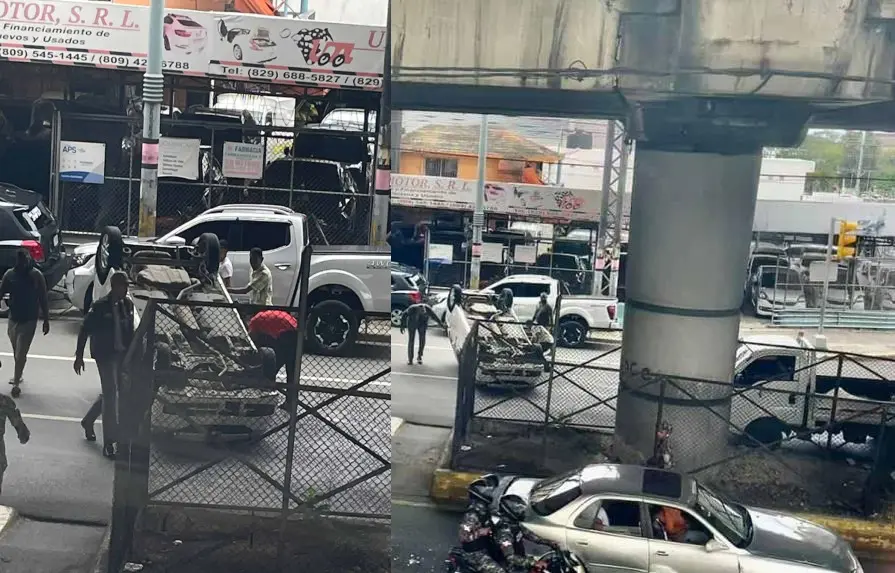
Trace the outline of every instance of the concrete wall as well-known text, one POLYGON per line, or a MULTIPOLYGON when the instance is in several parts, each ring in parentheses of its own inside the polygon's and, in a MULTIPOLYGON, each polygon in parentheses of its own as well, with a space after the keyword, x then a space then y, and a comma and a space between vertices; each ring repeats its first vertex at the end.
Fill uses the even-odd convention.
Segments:
POLYGON ((607 3, 588 0, 392 0, 393 36, 393 78, 399 82, 428 82, 473 85, 556 88, 571 90, 609 90, 617 74, 620 87, 629 99, 639 97, 638 90, 665 93, 717 93, 856 98, 891 98, 891 88, 887 83, 839 80, 843 76, 892 80, 895 55, 889 0, 625 0, 607 3), (792 72, 828 74, 836 78, 796 78, 792 72))

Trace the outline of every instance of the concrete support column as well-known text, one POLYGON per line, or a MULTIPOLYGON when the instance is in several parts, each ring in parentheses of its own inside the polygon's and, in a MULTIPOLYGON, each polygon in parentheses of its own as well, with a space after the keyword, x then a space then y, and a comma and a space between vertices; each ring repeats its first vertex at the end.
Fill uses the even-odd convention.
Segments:
POLYGON ((658 419, 671 423, 673 430, 670 442, 675 468, 686 471, 722 459, 729 438, 730 388, 684 381, 681 386, 704 402, 697 402, 670 384, 648 383, 657 374, 731 382, 737 345, 741 305, 761 162, 760 151, 730 154, 663 150, 638 142, 635 158, 628 253, 621 384, 617 407, 616 440, 649 458, 653 452, 658 419))

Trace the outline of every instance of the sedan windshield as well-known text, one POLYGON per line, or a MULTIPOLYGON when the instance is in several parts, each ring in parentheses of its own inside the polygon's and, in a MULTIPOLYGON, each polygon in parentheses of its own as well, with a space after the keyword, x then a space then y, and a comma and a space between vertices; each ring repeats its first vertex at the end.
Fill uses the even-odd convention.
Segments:
POLYGON ((702 486, 698 486, 695 509, 699 514, 731 542, 738 547, 746 547, 752 539, 752 524, 748 513, 742 506, 725 500, 702 486))

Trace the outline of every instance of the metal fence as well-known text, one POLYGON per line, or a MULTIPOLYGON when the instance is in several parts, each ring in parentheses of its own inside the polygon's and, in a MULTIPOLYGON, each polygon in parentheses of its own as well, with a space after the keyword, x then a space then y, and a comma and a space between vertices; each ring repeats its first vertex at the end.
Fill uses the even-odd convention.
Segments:
POLYGON ((527 347, 518 340, 502 346, 494 330, 518 338, 493 321, 476 321, 461 353, 451 462, 454 469, 495 471, 540 476, 552 475, 593 462, 609 461, 674 467, 690 473, 724 493, 749 504, 802 511, 816 510, 870 514, 879 511, 892 482, 889 473, 895 463, 895 401, 895 360, 799 348, 768 346, 744 343, 738 354, 739 369, 733 380, 702 380, 623 367, 620 343, 601 339, 599 332, 585 348, 555 348, 544 353, 530 327, 519 325, 533 345, 527 347), (620 435, 616 414, 620 401, 625 409, 624 428, 620 435))
MULTIPOLYGON (((157 196, 157 234, 164 234, 209 208, 223 204, 240 203, 266 203, 286 206, 308 215, 314 244, 364 244, 368 240, 371 209, 370 182, 372 178, 372 133, 352 132, 329 132, 316 129, 261 126, 234 118, 228 122, 211 114, 204 120, 202 114, 187 114, 176 119, 162 119, 162 137, 192 141, 186 148, 196 150, 181 154, 175 173, 160 172, 157 196), (261 175, 253 179, 237 178, 224 157, 226 143, 250 143, 260 147, 262 157, 252 168, 261 175)), ((135 235, 139 219, 141 143, 139 121, 134 117, 78 114, 62 114, 60 140, 99 143, 105 146, 105 175, 102 183, 64 181, 57 175, 53 204, 64 231, 97 232, 107 225, 119 226, 125 234, 135 235)))
POLYGON ((126 561, 142 565, 145 572, 230 571, 284 572, 298 570, 329 570, 335 563, 344 570, 388 571, 390 500, 390 357, 388 316, 365 317, 356 347, 349 356, 323 356, 304 353, 302 341, 282 335, 277 340, 247 335, 248 320, 260 310, 281 310, 302 318, 308 314, 301 309, 153 300, 148 303, 129 353, 120 409, 122 439, 116 464, 109 571, 118 573, 126 561), (297 363, 297 384, 287 374, 293 357, 297 363))

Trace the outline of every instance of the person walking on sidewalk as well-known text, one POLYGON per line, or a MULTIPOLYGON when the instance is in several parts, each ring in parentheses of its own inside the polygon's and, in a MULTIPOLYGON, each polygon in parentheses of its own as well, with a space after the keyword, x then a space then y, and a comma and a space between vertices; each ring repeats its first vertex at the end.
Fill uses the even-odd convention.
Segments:
POLYGON ((410 306, 402 313, 401 318, 400 332, 404 335, 405 327, 408 331, 408 365, 413 364, 415 339, 418 334, 419 340, 419 347, 417 357, 418 364, 422 364, 423 355, 428 325, 430 318, 443 327, 444 326, 431 307, 425 303, 418 303, 410 306))
POLYGON ((256 247, 251 249, 249 258, 252 271, 250 282, 244 287, 228 288, 229 292, 236 294, 249 294, 249 304, 255 305, 272 306, 272 276, 268 267, 263 264, 263 251, 256 247))
POLYGON ((0 493, 2 493, 3 478, 8 465, 5 444, 5 437, 6 421, 16 430, 18 438, 21 444, 26 444, 30 438, 30 431, 24 422, 20 413, 14 400, 8 396, 4 395, 0 395, 0 493))
POLYGON ((134 338, 134 303, 128 296, 128 279, 125 273, 117 271, 110 278, 111 292, 107 295, 94 302, 85 317, 78 337, 73 371, 78 375, 85 371, 84 350, 89 337, 91 354, 97 365, 102 391, 81 422, 87 441, 96 441, 94 422, 102 415, 104 444, 103 454, 111 459, 115 454, 118 424, 118 396, 124 360, 128 348, 134 338))
POLYGON ((44 277, 34 266, 30 254, 22 248, 17 253, 15 266, 4 274, 0 286, 0 298, 9 295, 9 308, 8 333, 14 356, 14 374, 10 383, 14 385, 13 396, 18 395, 18 387, 21 383, 24 369, 40 315, 44 315, 42 330, 45 336, 50 330, 47 288, 44 277))

